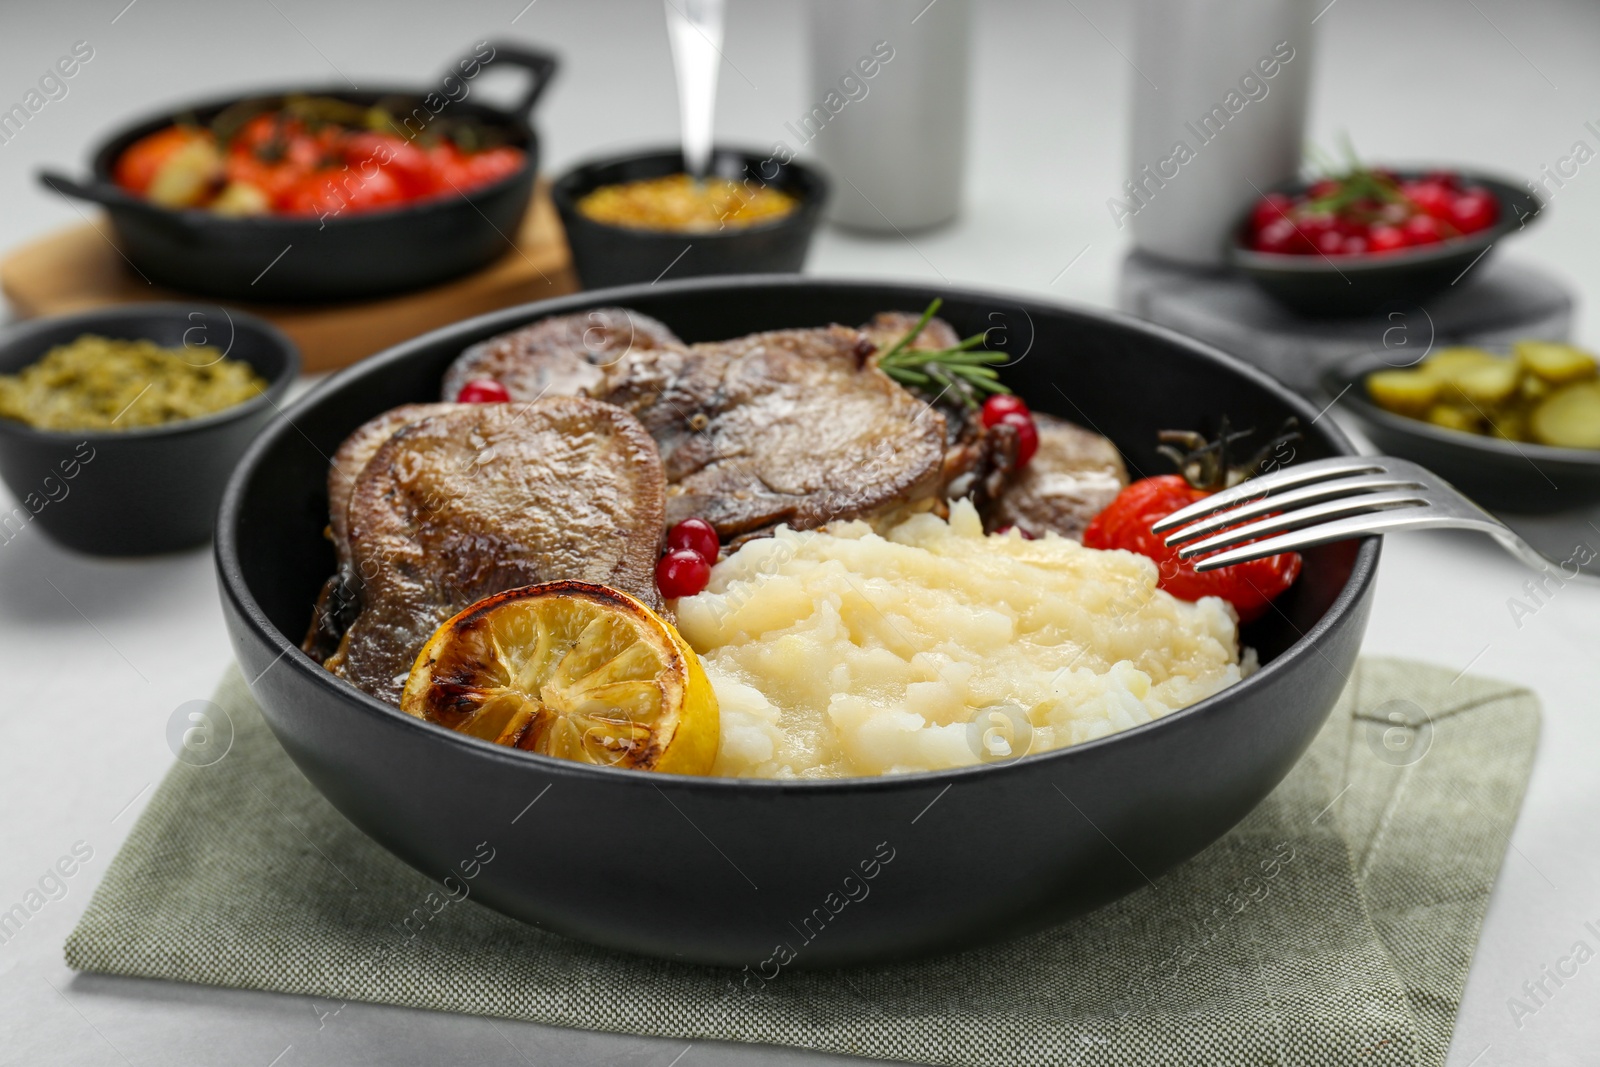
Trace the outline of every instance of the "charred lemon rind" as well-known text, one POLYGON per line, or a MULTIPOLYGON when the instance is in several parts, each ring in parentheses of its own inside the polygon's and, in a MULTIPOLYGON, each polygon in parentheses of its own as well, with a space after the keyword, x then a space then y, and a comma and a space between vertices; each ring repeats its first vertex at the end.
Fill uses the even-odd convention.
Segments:
POLYGON ((672 626, 638 599, 608 587, 574 581, 558 581, 509 590, 478 601, 442 624, 417 656, 401 697, 402 712, 493 743, 589 764, 659 772, 702 775, 708 773, 717 755, 720 726, 715 694, 695 654, 672 626))

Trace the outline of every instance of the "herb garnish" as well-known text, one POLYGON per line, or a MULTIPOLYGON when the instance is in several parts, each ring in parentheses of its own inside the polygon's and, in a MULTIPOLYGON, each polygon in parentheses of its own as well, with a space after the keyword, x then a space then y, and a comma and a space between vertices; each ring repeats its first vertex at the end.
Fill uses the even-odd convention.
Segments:
POLYGON ((985 332, 973 335, 948 348, 933 350, 914 349, 910 347, 942 305, 942 299, 935 297, 911 331, 877 357, 877 366, 900 384, 931 392, 937 387, 942 395, 953 391, 968 408, 978 408, 981 394, 1011 392, 999 379, 993 365, 1006 363, 1008 354, 976 348, 985 340, 985 332))

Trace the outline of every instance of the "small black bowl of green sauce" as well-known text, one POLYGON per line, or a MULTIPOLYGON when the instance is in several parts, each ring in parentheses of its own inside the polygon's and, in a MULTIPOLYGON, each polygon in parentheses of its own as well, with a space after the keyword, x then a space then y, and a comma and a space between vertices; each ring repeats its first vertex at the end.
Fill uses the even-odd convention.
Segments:
POLYGON ((0 507, 0 546, 26 533, 31 525, 69 548, 96 555, 137 556, 191 548, 208 542, 226 480, 251 439, 274 417, 301 364, 294 344, 273 326, 253 316, 210 304, 155 303, 123 306, 21 323, 0 333, 0 475, 16 500, 0 507))

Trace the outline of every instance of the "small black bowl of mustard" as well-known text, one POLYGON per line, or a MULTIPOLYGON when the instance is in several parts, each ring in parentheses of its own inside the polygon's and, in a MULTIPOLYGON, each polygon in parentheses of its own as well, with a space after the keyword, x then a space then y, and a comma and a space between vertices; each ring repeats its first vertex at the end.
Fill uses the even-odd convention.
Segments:
POLYGON ((743 273, 792 273, 801 270, 828 194, 827 181, 811 167, 766 153, 718 147, 713 153, 708 173, 703 179, 687 175, 681 150, 665 149, 580 163, 560 177, 552 185, 552 197, 560 214, 578 277, 587 289, 698 276, 743 273))
POLYGON ((132 556, 169 552, 202 545, 209 539, 226 479, 253 436, 269 422, 300 368, 295 345, 273 326, 253 316, 210 304, 153 303, 123 306, 22 323, 0 333, 0 474, 16 500, 0 514, 0 544, 25 535, 32 524, 63 546, 94 555, 132 556))

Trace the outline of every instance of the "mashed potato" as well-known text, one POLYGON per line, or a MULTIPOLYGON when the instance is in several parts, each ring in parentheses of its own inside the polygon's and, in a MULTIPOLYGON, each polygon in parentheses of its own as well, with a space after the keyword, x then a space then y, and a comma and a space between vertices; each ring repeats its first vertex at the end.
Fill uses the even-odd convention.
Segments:
POLYGON ((1028 542, 1017 534, 986 536, 970 503, 955 504, 948 522, 930 514, 916 515, 880 536, 860 521, 749 542, 714 568, 707 591, 677 602, 678 629, 701 656, 721 705, 722 737, 716 775, 827 778, 941 769, 1071 745, 1145 723, 1212 694, 1241 678, 1236 620, 1231 607, 1217 597, 1186 603, 1156 588, 1157 567, 1146 557, 1119 551, 1097 551, 1054 535, 1028 542))

